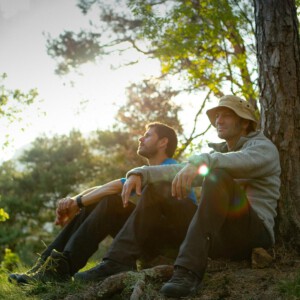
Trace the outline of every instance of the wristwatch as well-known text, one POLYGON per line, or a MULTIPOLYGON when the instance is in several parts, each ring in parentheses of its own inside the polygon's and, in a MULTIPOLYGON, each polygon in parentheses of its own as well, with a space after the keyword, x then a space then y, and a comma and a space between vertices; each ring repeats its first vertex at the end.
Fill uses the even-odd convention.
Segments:
POLYGON ((76 201, 77 205, 80 209, 84 207, 83 202, 82 204, 82 199, 83 195, 79 195, 76 197, 76 201))

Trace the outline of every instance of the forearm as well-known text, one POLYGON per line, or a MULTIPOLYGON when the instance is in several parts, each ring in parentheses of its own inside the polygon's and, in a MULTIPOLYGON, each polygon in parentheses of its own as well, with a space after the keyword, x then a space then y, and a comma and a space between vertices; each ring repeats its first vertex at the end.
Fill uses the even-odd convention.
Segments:
POLYGON ((112 181, 101 186, 93 188, 91 188, 91 191, 83 194, 79 194, 82 195, 81 201, 83 205, 84 206, 88 206, 95 203, 100 202, 103 197, 114 194, 121 193, 123 185, 122 184, 120 179, 119 179, 112 181))
POLYGON ((216 152, 209 154, 205 153, 198 155, 193 156, 189 158, 189 162, 194 165, 198 167, 204 164, 210 169, 220 168, 225 170, 231 175, 235 178, 243 178, 247 173, 247 177, 251 178, 255 178, 268 175, 273 173, 278 167, 278 154, 277 150, 273 144, 265 142, 261 144, 257 143, 253 145, 249 145, 245 147, 238 151, 231 152, 225 153, 216 152))
POLYGON ((84 192, 81 192, 77 195, 73 197, 71 197, 75 199, 77 196, 82 195, 86 195, 95 190, 101 187, 102 186, 94 186, 96 187, 92 187, 83 191, 84 192))
POLYGON ((142 185, 144 186, 145 184, 158 182, 161 181, 165 181, 172 182, 172 181, 177 173, 186 165, 184 164, 176 164, 172 165, 151 166, 136 168, 131 170, 127 173, 127 177, 134 174, 138 174, 142 176, 142 185))

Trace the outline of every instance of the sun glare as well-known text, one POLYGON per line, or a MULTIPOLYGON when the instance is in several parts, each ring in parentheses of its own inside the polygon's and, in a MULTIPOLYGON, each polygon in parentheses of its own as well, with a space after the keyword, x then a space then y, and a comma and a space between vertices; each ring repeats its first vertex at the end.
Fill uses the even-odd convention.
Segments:
POLYGON ((209 169, 206 164, 204 164, 200 166, 198 170, 199 174, 203 176, 204 176, 208 175, 209 171, 209 169))

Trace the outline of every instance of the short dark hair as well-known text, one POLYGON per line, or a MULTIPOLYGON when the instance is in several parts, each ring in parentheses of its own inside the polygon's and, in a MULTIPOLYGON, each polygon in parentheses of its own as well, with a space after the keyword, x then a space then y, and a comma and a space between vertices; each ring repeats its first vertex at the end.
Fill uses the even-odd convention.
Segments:
POLYGON ((146 125, 146 130, 150 129, 148 128, 153 128, 160 139, 166 137, 168 140, 167 148, 166 149, 166 153, 170 158, 173 157, 175 150, 176 150, 178 141, 176 132, 175 131, 173 128, 165 124, 158 122, 153 122, 146 125))

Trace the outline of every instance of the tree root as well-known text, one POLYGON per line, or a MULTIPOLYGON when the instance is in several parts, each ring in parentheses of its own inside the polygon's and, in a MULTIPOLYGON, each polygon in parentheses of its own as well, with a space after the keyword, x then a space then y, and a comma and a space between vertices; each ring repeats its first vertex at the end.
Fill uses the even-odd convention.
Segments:
POLYGON ((169 265, 161 265, 151 268, 142 270, 138 272, 134 272, 130 271, 113 275, 107 278, 102 282, 98 283, 94 286, 90 286, 82 293, 74 295, 70 295, 64 300, 82 300, 87 299, 91 300, 98 299, 112 299, 116 295, 123 293, 127 295, 130 294, 130 296, 126 298, 132 300, 137 300, 142 299, 145 294, 145 290, 150 282, 161 282, 166 281, 172 277, 173 271, 173 266, 169 265))

